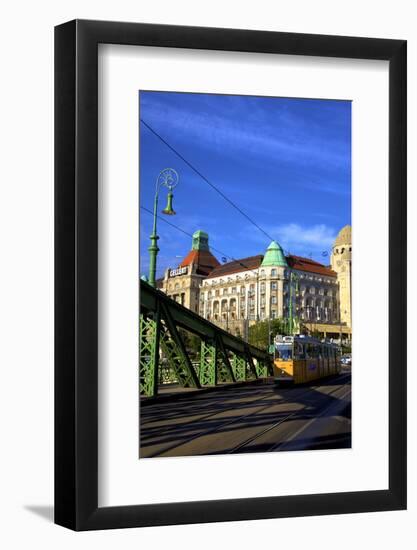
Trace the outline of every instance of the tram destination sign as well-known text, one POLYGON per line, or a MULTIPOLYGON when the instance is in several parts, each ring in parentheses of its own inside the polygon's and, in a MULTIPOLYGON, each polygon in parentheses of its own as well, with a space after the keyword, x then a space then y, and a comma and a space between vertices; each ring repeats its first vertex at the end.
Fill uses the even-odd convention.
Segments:
POLYGON ((184 266, 186 267, 179 267, 175 269, 170 270, 169 273, 169 277, 174 277, 182 275, 186 275, 188 272, 188 266, 184 266))

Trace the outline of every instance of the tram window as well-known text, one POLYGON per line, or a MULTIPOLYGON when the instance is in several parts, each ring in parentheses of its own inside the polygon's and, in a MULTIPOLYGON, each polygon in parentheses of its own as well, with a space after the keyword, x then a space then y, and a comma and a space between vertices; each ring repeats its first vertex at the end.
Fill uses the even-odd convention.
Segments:
POLYGON ((313 344, 307 344, 307 357, 310 358, 317 358, 318 356, 318 351, 319 353, 318 346, 317 346, 313 344))
POLYGON ((282 360, 286 361, 292 359, 292 346, 279 346, 277 349, 277 357, 282 360))
POLYGON ((300 359, 305 359, 305 347, 300 343, 295 343, 295 347, 294 354, 295 358, 300 359))

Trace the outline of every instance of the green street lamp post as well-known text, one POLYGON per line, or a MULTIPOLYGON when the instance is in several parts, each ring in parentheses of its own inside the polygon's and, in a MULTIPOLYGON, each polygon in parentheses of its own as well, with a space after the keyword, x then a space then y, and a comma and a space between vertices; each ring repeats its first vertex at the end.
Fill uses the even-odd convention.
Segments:
POLYGON ((289 278, 289 314, 288 318, 289 326, 289 333, 293 336, 295 328, 298 324, 298 317, 294 316, 293 305, 294 290, 293 285, 295 282, 295 296, 297 296, 299 289, 299 278, 297 274, 291 271, 289 278))
POLYGON ((149 269, 149 279, 148 281, 151 286, 155 287, 156 266, 157 262, 157 256, 159 249, 157 242, 159 238, 157 234, 157 216, 159 193, 162 186, 166 187, 168 189, 167 202, 167 207, 161 212, 166 215, 175 215, 175 212, 172 207, 172 202, 173 196, 172 189, 178 184, 179 178, 178 174, 173 168, 166 168, 160 172, 157 178, 154 201, 153 222, 153 230, 150 238, 151 244, 148 249, 150 258, 149 269))

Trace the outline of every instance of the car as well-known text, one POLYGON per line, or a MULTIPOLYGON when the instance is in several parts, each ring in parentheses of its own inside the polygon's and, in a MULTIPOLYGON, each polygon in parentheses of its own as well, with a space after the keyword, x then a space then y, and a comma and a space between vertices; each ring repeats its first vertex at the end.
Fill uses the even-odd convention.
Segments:
POLYGON ((350 355, 345 355, 341 357, 341 364, 345 366, 351 366, 352 362, 352 359, 350 355))

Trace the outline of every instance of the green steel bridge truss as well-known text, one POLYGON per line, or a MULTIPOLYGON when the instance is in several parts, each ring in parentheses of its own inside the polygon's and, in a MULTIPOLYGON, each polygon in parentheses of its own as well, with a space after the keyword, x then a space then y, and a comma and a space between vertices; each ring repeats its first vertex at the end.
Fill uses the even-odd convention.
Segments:
POLYGON ((266 377, 273 374, 271 359, 267 352, 261 350, 228 333, 200 316, 179 304, 144 281, 140 281, 140 374, 140 394, 148 397, 157 395, 159 385, 165 381, 176 381, 184 388, 199 388, 266 377), (185 343, 183 330, 196 336, 200 343, 198 361, 193 361, 185 343))

